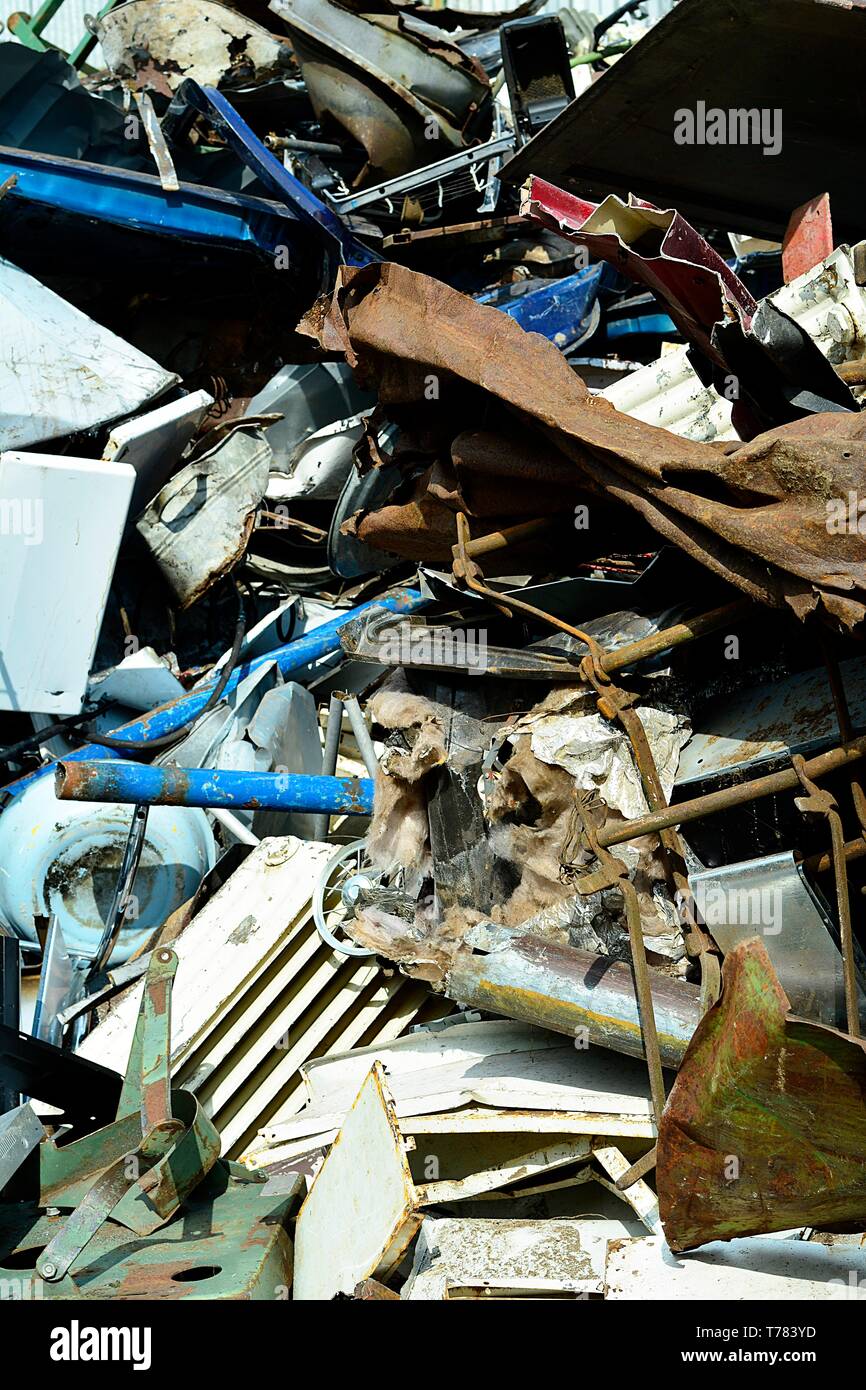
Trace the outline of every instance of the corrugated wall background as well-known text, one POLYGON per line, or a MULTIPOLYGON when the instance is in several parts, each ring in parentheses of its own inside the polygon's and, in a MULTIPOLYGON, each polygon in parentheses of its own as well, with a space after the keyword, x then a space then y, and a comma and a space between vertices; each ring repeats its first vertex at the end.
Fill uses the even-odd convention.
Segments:
MULTIPOLYGON (((45 39, 66 51, 74 47, 85 32, 83 21, 85 15, 97 12, 101 7, 99 0, 66 0, 44 34, 45 39)), ((568 4, 568 0, 549 0, 543 11, 550 13, 565 8, 591 12, 600 18, 618 8, 622 0, 591 0, 590 4, 574 3, 568 4)), ((460 8, 464 10, 487 12, 516 7, 517 0, 511 5, 508 0, 461 0, 460 8)), ((4 28, 10 14, 26 8, 26 0, 0 0, 0 18, 4 25, 0 40, 11 38, 4 28)), ((644 9, 650 19, 656 20, 673 7, 674 0, 644 0, 644 9)), ((31 9, 27 12, 34 14, 39 9, 38 0, 31 0, 31 9)))

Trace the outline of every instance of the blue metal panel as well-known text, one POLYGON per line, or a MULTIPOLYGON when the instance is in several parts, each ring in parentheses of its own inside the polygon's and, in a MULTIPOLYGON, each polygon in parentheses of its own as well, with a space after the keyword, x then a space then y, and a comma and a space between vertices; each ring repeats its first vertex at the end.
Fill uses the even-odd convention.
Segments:
POLYGON ((14 175, 18 180, 5 196, 77 214, 87 218, 148 233, 226 247, 246 245, 273 258, 278 248, 296 239, 300 229, 298 219, 285 207, 267 200, 186 183, 175 194, 164 191, 157 176, 0 146, 0 183, 14 175))
POLYGON ((564 349, 577 343, 593 327, 593 313, 603 269, 600 263, 563 279, 544 281, 531 289, 524 289, 519 282, 476 296, 479 302, 499 308, 527 331, 540 333, 564 349))

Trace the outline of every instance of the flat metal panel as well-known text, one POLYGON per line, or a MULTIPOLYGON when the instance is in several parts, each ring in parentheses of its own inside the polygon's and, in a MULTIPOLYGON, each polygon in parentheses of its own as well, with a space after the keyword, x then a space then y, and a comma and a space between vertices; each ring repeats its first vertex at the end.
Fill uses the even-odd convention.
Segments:
POLYGON ((0 709, 65 715, 80 713, 136 476, 130 465, 78 458, 9 452, 0 455, 0 530, 4 559, 4 600, 0 614, 0 709))

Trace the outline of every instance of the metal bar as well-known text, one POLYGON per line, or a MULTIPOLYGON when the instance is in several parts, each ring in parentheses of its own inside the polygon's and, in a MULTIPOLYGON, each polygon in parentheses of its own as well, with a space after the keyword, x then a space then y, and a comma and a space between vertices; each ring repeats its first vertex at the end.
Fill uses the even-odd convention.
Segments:
MULTIPOLYGON (((794 790, 800 785, 796 770, 789 768, 689 800, 631 821, 609 826, 599 832, 598 841, 604 848, 620 844, 647 834, 658 833, 671 827, 678 826, 772 795, 794 790)), ((861 736, 845 746, 832 749, 805 762, 804 770, 809 777, 816 778, 858 763, 866 754, 866 736, 861 736)))
MULTIPOLYGON (((826 812, 831 835, 831 845, 844 973, 847 1027, 850 1035, 860 1037, 859 995, 852 923, 843 826, 840 813, 835 803, 826 812)), ((846 744, 853 737, 853 727, 842 674, 828 633, 821 629, 821 640, 841 741, 846 744)), ((855 778, 850 786, 856 809, 863 804, 863 787, 855 778)), ((802 773, 803 761, 799 756, 794 762, 795 767, 802 773)))
MULTIPOLYGON (((819 873, 826 872, 834 868, 833 853, 825 851, 797 861, 802 869, 810 873, 819 873)), ((861 838, 856 840, 847 842, 842 847, 846 862, 851 862, 866 856, 866 839, 861 838)))
MULTIPOLYGON (((537 518, 483 536, 467 542, 465 546, 465 554, 471 558, 477 558, 491 553, 495 553, 522 542, 556 530, 561 524, 558 519, 548 518, 537 518)), ((458 559, 459 546, 454 546, 451 551, 458 559)))
MULTIPOLYGON (((430 603, 418 590, 408 589, 347 611, 292 642, 241 666, 232 673, 224 693, 229 696, 246 677, 270 662, 275 662, 285 680, 292 680, 311 663, 340 649, 340 632, 345 625, 373 609, 384 608, 393 612, 413 612, 430 603)), ((191 692, 114 731, 112 736, 121 740, 155 739, 176 731, 201 712, 219 676, 215 676, 191 692)), ((64 763, 117 759, 123 754, 90 743, 68 755, 64 763)), ((4 793, 8 796, 17 795, 33 782, 51 772, 54 765, 48 765, 6 786, 4 793)))
POLYGON ((627 1169, 620 1178, 616 1180, 614 1185, 618 1191, 623 1191, 637 1181, 643 1178, 656 1166, 657 1156, 657 1146, 656 1145, 627 1169))
MULTIPOLYGON (((330 777, 335 775, 338 756, 342 725, 343 704, 340 696, 335 693, 330 696, 329 709, 322 768, 323 774, 330 777)), ((327 840, 330 828, 330 815, 326 812, 316 817, 314 824, 314 838, 318 840, 327 840)))
POLYGON ((151 766, 124 761, 85 763, 65 761, 56 764, 56 792, 59 799, 149 805, 176 805, 207 808, 224 807, 231 810, 257 809, 370 815, 373 805, 373 781, 366 779, 278 773, 151 766))
POLYGON ((640 910, 636 889, 630 880, 623 878, 618 883, 624 901, 631 951, 635 986, 642 1032, 643 1047, 646 1059, 656 1126, 660 1123, 666 1099, 651 983, 642 932, 640 910))
POLYGON ((210 808, 212 816, 221 823, 236 840, 243 844, 254 847, 260 843, 260 837, 256 836, 247 826, 230 812, 222 808, 210 808))
POLYGON ((661 631, 602 655, 601 666, 606 673, 613 674, 645 659, 681 645, 754 615, 757 609, 750 599, 736 601, 692 618, 688 618, 661 631))
POLYGON ((364 763, 370 778, 374 780, 379 766, 372 739, 363 713, 356 695, 341 693, 342 704, 347 713, 352 730, 364 763))
POLYGON ((846 1006, 847 1030, 850 1036, 859 1038, 861 1034, 859 1015, 859 995, 854 948, 853 927, 851 915, 846 861, 844 851, 844 834, 840 815, 837 809, 833 809, 827 814, 830 828, 835 881, 837 893, 837 905, 844 972, 844 982, 846 1006))

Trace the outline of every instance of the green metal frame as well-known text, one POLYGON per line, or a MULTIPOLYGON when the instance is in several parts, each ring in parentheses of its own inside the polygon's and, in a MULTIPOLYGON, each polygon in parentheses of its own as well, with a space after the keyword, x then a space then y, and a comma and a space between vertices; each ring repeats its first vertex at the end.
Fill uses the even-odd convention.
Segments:
MULTIPOLYGON (((10 16, 7 27, 17 40, 36 52, 61 51, 41 37, 43 32, 62 8, 65 0, 45 0, 33 17, 24 12, 17 12, 10 16)), ((81 69, 97 43, 96 36, 87 32, 67 56, 69 63, 77 70, 81 69)), ((96 19, 101 19, 123 0, 110 0, 97 12, 96 19)))

